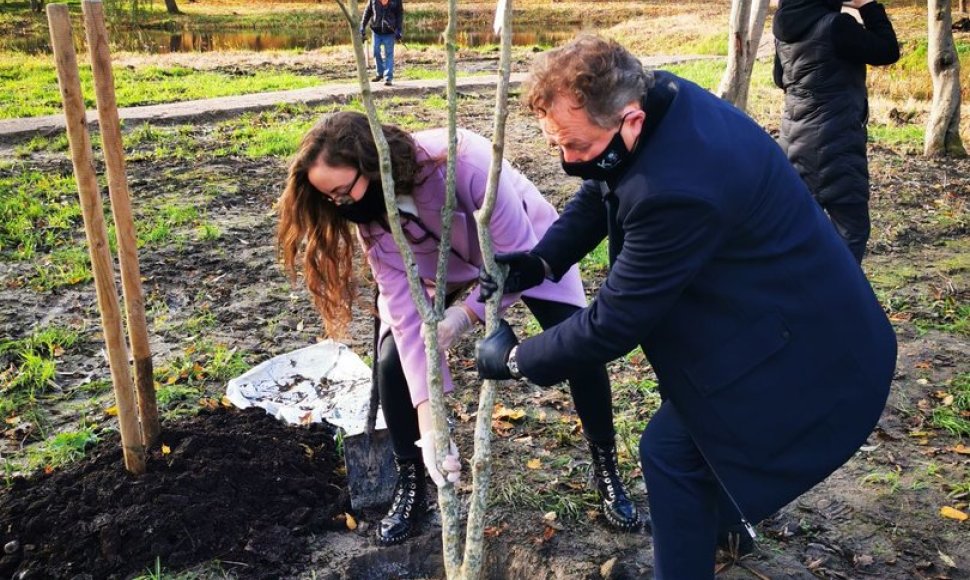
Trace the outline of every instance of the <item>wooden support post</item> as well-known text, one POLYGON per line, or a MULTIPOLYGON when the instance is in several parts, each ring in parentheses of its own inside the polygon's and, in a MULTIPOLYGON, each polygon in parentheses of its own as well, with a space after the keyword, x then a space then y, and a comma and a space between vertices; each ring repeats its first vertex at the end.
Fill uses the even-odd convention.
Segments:
POLYGON ((67 131, 86 233, 114 391, 116 399, 125 466, 129 472, 137 475, 145 472, 145 449, 140 436, 137 416, 135 412, 133 387, 124 340, 117 290, 114 280, 112 259, 108 244, 101 199, 93 163, 93 156, 88 132, 68 9, 65 4, 49 4, 47 12, 54 56, 65 114, 67 131))
POLYGON ((134 381, 143 443, 147 448, 154 444, 160 431, 153 377, 153 372, 137 249, 137 240, 132 216, 120 123, 117 107, 103 3, 99 0, 83 0, 83 9, 89 54, 92 64, 99 122, 107 173, 112 212, 117 236, 117 243, 131 352, 134 360, 134 381))

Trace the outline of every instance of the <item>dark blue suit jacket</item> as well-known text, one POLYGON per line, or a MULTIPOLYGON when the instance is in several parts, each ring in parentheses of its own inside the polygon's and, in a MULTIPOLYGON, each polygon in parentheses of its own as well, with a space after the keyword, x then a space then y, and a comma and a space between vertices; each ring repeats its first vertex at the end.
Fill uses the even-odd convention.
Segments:
POLYGON ((894 332, 862 271, 775 141, 745 114, 696 85, 667 73, 656 73, 657 82, 644 102, 648 120, 631 164, 613 186, 614 215, 610 217, 600 182, 585 182, 535 249, 560 276, 611 232, 616 261, 592 304, 561 324, 520 344, 517 357, 523 375, 540 385, 557 383, 581 368, 607 363, 640 345, 659 378, 661 395, 675 406, 705 458, 750 521, 757 521, 808 489, 846 461, 865 440, 882 412, 895 366, 896 346, 894 332))

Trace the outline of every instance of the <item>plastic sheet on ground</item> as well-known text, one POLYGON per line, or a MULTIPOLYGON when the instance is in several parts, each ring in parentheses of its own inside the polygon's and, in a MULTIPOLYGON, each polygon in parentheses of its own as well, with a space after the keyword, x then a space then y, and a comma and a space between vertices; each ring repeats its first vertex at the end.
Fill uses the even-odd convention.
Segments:
MULTIPOLYGON (((228 382, 226 396, 236 407, 245 408, 256 406, 264 409, 270 414, 291 424, 306 424, 323 420, 340 428, 349 436, 364 433, 371 389, 371 369, 346 345, 331 340, 327 340, 304 348, 277 356, 262 363, 228 382)), ((382 430, 385 426, 382 414, 378 413, 376 427, 382 430)))

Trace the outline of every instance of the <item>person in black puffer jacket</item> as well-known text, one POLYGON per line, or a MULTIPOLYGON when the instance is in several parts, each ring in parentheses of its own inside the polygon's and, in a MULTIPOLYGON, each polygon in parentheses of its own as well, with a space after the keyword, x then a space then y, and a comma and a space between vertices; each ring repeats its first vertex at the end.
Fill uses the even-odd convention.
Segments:
POLYGON ((393 82, 394 66, 394 51, 395 41, 400 41, 403 36, 403 0, 368 0, 360 25, 359 33, 364 39, 368 22, 373 33, 373 53, 375 61, 376 75, 372 80, 376 82, 384 79, 386 86, 391 86, 393 82))
POLYGON ((779 142, 857 261, 861 264, 870 232, 869 201, 869 177, 866 151, 868 108, 866 81, 866 65, 889 65, 899 60, 899 45, 893 28, 882 5, 873 0, 781 0, 773 21, 776 50, 774 66, 774 83, 785 91, 785 102, 779 142), (843 6, 858 9, 862 25, 852 15, 840 13, 843 6))

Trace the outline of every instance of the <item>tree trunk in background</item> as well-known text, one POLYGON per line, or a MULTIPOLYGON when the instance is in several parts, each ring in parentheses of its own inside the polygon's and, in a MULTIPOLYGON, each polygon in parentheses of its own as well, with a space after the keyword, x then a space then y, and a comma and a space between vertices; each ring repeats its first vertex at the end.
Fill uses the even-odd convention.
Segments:
POLYGON ((720 97, 730 102, 742 110, 746 109, 750 81, 764 27, 769 0, 732 0, 732 5, 727 67, 722 78, 718 91, 720 97))
POLYGON ((165 0, 165 4, 166 8, 168 14, 179 14, 181 13, 178 7, 177 8, 176 0, 165 0))
POLYGON ((959 8, 960 12, 965 13, 967 13, 967 0, 960 0, 959 4, 959 8))
POLYGON ((952 30, 951 0, 928 0, 928 62, 933 82, 933 100, 925 134, 924 155, 929 156, 965 156, 966 153, 959 134, 961 95, 959 71, 960 65, 954 42, 952 30))

